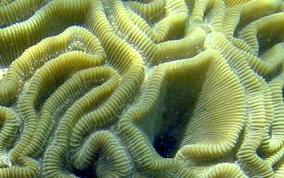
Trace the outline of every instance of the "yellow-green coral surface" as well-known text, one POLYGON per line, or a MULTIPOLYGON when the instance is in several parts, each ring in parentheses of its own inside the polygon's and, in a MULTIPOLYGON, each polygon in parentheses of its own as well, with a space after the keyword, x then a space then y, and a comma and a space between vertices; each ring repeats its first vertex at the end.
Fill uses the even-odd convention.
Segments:
POLYGON ((284 75, 284 2, 280 0, 105 0, 0 0, 0 178, 27 178, 48 177, 52 178, 79 177, 115 177, 224 178, 243 178, 247 177, 278 178, 284 177, 284 108, 283 97, 284 75))

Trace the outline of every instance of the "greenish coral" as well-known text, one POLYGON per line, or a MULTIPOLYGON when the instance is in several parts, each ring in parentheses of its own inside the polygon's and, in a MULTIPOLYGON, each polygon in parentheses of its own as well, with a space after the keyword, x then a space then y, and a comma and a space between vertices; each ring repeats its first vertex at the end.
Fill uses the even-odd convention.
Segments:
POLYGON ((284 107, 283 96, 284 74, 284 16, 282 0, 264 0, 260 2, 256 0, 143 0, 139 1, 101 0, 8 0, 0 2, 0 173, 0 177, 144 177, 204 177, 208 178, 227 177, 284 177, 284 107))

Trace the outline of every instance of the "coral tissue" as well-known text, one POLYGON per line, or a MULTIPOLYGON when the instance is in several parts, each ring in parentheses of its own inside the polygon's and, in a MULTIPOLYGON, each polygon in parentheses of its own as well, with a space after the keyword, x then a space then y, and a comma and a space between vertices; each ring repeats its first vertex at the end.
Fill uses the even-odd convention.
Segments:
POLYGON ((259 177, 263 178, 284 177, 284 105, 283 101, 284 69, 284 2, 279 0, 75 0, 1 0, 0 5, 0 178, 81 177, 127 177, 218 178, 223 177, 234 178, 259 177))

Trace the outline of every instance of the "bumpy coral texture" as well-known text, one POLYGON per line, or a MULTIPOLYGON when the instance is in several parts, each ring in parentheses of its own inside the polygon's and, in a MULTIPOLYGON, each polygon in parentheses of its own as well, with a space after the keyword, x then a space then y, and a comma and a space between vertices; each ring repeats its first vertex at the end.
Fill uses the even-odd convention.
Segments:
POLYGON ((202 177, 207 178, 284 177, 284 109, 283 96, 284 74, 284 3, 280 0, 142 0, 138 1, 106 0, 1 0, 0 5, 0 173, 0 178, 67 177, 165 177, 181 178, 202 177))

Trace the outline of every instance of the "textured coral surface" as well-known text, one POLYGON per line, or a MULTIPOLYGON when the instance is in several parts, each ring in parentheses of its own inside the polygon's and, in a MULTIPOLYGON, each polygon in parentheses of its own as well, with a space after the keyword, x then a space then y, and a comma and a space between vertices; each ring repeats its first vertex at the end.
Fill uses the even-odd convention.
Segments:
POLYGON ((0 0, 0 178, 73 177, 164 177, 181 178, 202 177, 207 178, 284 177, 284 109, 283 96, 284 74, 284 4, 282 0, 142 0, 138 1, 116 0, 0 0))

